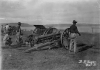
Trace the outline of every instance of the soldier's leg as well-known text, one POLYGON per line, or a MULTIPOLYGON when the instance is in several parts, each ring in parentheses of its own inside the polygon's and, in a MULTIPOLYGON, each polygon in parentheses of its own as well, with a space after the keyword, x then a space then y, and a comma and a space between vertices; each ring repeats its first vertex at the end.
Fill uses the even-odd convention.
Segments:
POLYGON ((75 53, 77 48, 76 39, 74 39, 74 53, 75 53))
POLYGON ((69 53, 72 49, 73 41, 74 40, 70 39, 69 51, 69 53))
POLYGON ((19 32, 17 32, 16 37, 16 42, 18 45, 19 41, 19 32))

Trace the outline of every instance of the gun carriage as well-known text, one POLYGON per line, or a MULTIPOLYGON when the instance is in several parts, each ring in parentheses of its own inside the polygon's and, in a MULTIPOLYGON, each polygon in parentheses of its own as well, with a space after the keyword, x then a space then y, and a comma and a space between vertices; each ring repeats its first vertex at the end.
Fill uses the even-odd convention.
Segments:
POLYGON ((63 31, 57 30, 59 29, 53 28, 51 27, 47 28, 42 25, 35 25, 34 24, 35 28, 33 32, 33 34, 28 36, 28 42, 30 42, 30 44, 31 48, 30 48, 24 52, 28 52, 32 50, 38 50, 44 47, 49 45, 50 46, 49 49, 53 47, 54 46, 58 47, 59 46, 60 48, 61 45, 66 48, 67 46, 68 48, 68 29, 66 29, 63 31))

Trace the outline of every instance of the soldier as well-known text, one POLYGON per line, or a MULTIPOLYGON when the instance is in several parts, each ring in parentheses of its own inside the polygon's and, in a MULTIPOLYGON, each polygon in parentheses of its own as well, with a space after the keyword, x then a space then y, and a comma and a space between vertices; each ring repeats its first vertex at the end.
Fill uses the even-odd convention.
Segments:
POLYGON ((72 49, 72 44, 74 48, 74 54, 76 51, 76 37, 78 33, 80 37, 82 35, 80 34, 76 25, 77 21, 73 20, 73 25, 70 26, 70 35, 69 36, 70 40, 70 44, 69 53, 72 49))
POLYGON ((2 24, 1 33, 4 34, 4 26, 2 24))
POLYGON ((6 33, 7 35, 9 31, 9 25, 7 23, 5 27, 6 33))
POLYGON ((8 34, 11 35, 12 35, 11 25, 10 27, 9 25, 8 34))
POLYGON ((19 43, 20 42, 20 38, 22 38, 21 35, 21 22, 18 22, 17 31, 17 35, 16 33, 17 39, 15 40, 19 43))
POLYGON ((20 35, 21 33, 21 22, 18 22, 17 30, 17 34, 20 35))
POLYGON ((6 42, 8 41, 10 35, 9 34, 9 26, 10 25, 6 24, 5 29, 5 35, 3 39, 3 42, 6 46, 6 42))

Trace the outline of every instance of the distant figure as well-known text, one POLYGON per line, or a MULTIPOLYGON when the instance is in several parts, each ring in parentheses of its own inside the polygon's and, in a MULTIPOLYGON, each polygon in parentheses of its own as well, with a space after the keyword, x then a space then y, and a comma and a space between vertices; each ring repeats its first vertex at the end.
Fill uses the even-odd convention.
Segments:
POLYGON ((9 30, 9 25, 7 23, 5 27, 6 34, 8 34, 9 30))
POLYGON ((18 22, 17 31, 19 33, 21 33, 21 22, 18 22))
POLYGON ((12 26, 9 26, 8 33, 10 36, 12 32, 11 27, 12 26))
POLYGON ((72 49, 73 46, 74 48, 74 54, 76 51, 76 46, 77 48, 76 43, 76 37, 78 33, 80 37, 82 35, 80 34, 76 25, 77 21, 73 20, 73 23, 70 27, 70 35, 69 36, 70 40, 70 44, 69 53, 72 49))
POLYGON ((17 31, 16 37, 17 36, 16 42, 20 45, 23 43, 21 30, 21 22, 18 22, 17 31))
POLYGON ((1 29, 1 33, 4 34, 4 26, 2 25, 1 29))
POLYGON ((20 39, 21 31, 21 22, 18 22, 17 31, 17 35, 16 33, 17 39, 20 39))
POLYGON ((6 24, 5 29, 5 35, 3 39, 3 42, 6 46, 6 43, 9 38, 9 26, 10 25, 6 24))

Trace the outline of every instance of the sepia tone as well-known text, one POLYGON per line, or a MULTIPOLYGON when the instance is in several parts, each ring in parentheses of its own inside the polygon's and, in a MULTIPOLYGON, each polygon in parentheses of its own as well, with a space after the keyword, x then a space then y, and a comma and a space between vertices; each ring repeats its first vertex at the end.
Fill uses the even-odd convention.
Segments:
POLYGON ((1 36, 1 50, 0 48, 1 54, 0 52, 1 65, 0 70, 100 70, 100 61, 99 63, 100 57, 100 30, 100 9, 99 0, 0 0, 0 25, 1 33, 0 38, 1 36), (71 37, 71 34, 75 33, 75 37, 71 37), (75 44, 73 45, 71 47, 71 44, 75 44), (72 28, 73 29, 75 30, 73 32, 72 28))

